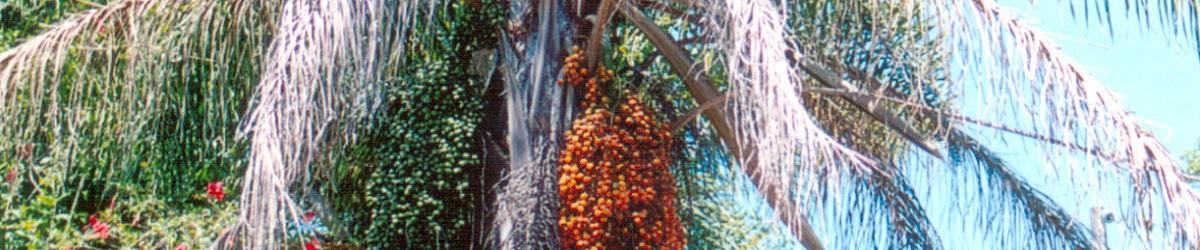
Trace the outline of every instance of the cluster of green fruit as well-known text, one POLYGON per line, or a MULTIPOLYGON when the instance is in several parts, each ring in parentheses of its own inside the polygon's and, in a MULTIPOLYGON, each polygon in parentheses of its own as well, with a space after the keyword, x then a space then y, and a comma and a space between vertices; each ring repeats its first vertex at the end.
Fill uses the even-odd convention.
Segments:
POLYGON ((378 147, 378 163, 367 184, 371 221, 367 235, 369 245, 387 248, 395 247, 408 248, 425 245, 430 242, 441 242, 453 245, 469 242, 470 237, 459 237, 467 229, 471 203, 465 172, 479 167, 481 160, 471 141, 481 117, 482 102, 477 98, 467 98, 476 95, 469 84, 459 84, 452 80, 462 75, 461 70, 453 71, 443 62, 430 62, 425 70, 417 72, 412 80, 401 84, 406 87, 396 91, 393 102, 405 104, 390 110, 384 126, 385 140, 378 147))
POLYGON ((484 31, 498 27, 502 12, 498 5, 477 1, 452 3, 447 9, 430 14, 439 21, 418 24, 416 29, 436 29, 440 41, 431 46, 409 48, 407 53, 413 67, 398 69, 400 79, 387 87, 387 108, 372 138, 362 144, 369 148, 374 162, 366 187, 365 245, 383 249, 461 249, 470 248, 478 239, 471 237, 474 225, 483 223, 480 218, 473 218, 474 210, 483 197, 476 191, 484 188, 470 180, 483 168, 479 140, 479 126, 483 118, 483 94, 486 76, 475 70, 479 52, 489 50, 482 45, 495 44, 496 34, 484 31))

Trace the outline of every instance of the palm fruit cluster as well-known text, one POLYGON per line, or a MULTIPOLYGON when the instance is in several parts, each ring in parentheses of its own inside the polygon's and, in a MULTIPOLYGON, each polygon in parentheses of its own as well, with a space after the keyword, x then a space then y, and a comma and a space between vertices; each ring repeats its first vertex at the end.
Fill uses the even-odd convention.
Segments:
POLYGON ((607 105, 607 100, 600 100, 602 96, 600 92, 601 84, 611 81, 613 74, 610 70, 605 70, 601 65, 601 69, 596 77, 588 78, 590 71, 584 66, 585 60, 582 49, 577 46, 572 48, 572 54, 568 55, 564 60, 563 67, 563 78, 556 82, 561 85, 568 85, 585 88, 584 99, 579 104, 581 108, 589 108, 589 105, 596 104, 600 104, 607 105))
POLYGON ((581 52, 577 49, 566 61, 563 83, 579 86, 587 79, 585 105, 587 109, 583 115, 575 120, 570 131, 566 132, 566 145, 559 159, 560 169, 558 183, 561 204, 558 225, 563 249, 682 249, 686 242, 681 222, 677 214, 675 203, 676 194, 674 177, 669 171, 671 138, 667 128, 654 120, 653 116, 644 109, 637 99, 627 92, 628 100, 617 105, 616 114, 608 110, 608 99, 600 97, 599 88, 611 80, 612 72, 601 68, 596 76, 589 78, 588 71, 580 67, 581 52))
POLYGON ((402 91, 394 102, 405 103, 388 116, 385 138, 378 148, 379 164, 370 176, 367 186, 371 218, 367 233, 368 245, 385 249, 411 249, 417 247, 443 248, 469 244, 470 237, 458 237, 469 233, 468 216, 470 212, 469 179, 465 177, 465 172, 480 165, 481 161, 471 142, 481 115, 481 102, 477 99, 468 98, 470 85, 452 83, 451 70, 445 63, 430 62, 424 71, 417 71, 412 81, 405 83, 402 91))
POLYGON ((414 66, 400 70, 400 80, 388 86, 387 97, 388 108, 373 139, 359 143, 369 148, 375 165, 366 183, 368 216, 364 220, 366 245, 376 249, 469 249, 474 245, 473 224, 484 223, 473 217, 482 187, 472 181, 483 166, 480 146, 476 142, 484 112, 482 94, 485 77, 472 72, 472 55, 483 50, 496 39, 494 33, 486 31, 498 25, 501 7, 489 1, 467 3, 455 2, 444 12, 436 12, 436 18, 454 25, 440 28, 435 46, 419 47, 417 41, 409 42, 415 47, 408 52, 414 66))

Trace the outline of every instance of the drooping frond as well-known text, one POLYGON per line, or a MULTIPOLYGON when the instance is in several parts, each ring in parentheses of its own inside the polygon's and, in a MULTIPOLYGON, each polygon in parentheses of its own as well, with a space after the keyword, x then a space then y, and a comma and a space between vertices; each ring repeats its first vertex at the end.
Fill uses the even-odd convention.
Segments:
POLYGON ((1112 22, 1113 16, 1122 15, 1129 17, 1132 12, 1133 18, 1141 22, 1144 27, 1153 27, 1161 30, 1164 34, 1185 40, 1193 46, 1198 58, 1200 58, 1200 3, 1187 0, 1131 0, 1120 1, 1108 0, 1068 0, 1070 7, 1070 14, 1087 22, 1096 21, 1102 24, 1107 24, 1111 36, 1113 32, 1112 22))
POLYGON ((5 49, 20 44, 29 38, 44 32, 48 24, 57 23, 89 9, 97 9, 108 3, 118 2, 114 1, 99 0, 88 2, 70 2, 39 0, 8 0, 0 3, 0 29, 4 30, 0 36, 0 48, 5 49))
MULTIPOLYGON (((1078 145, 1086 150, 1088 162, 1117 168, 1096 167, 1087 169, 1126 176, 1133 185, 1129 190, 1135 201, 1124 210, 1132 215, 1136 211, 1142 223, 1155 220, 1148 216, 1163 211, 1168 223, 1166 230, 1180 246, 1200 243, 1200 229, 1194 226, 1200 223, 1200 195, 1183 180, 1178 163, 1155 137, 1137 123, 1135 117, 1125 109, 1113 92, 1105 88, 1076 62, 1067 56, 1042 32, 1025 24, 990 0, 975 0, 957 3, 932 6, 940 27, 944 29, 951 44, 960 51, 953 60, 968 64, 958 73, 974 76, 964 80, 968 85, 958 86, 957 91, 966 95, 989 98, 982 101, 981 110, 985 117, 1016 121, 1012 125, 1045 135, 1059 143, 1039 143, 1051 156, 1064 151, 1060 144, 1078 145), (1158 210, 1151 205, 1161 201, 1165 206, 1158 210)), ((1048 163, 1067 169, 1066 174, 1081 171, 1077 163, 1070 161, 1064 164, 1047 158, 1048 163)), ((1141 233, 1148 234, 1149 228, 1142 226, 1141 233)))
MULTIPOLYGON (((230 1, 120 0, 73 15, 0 54, 0 121, 0 150, 7 152, 14 148, 29 149, 17 157, 0 157, 0 164, 15 163, 32 167, 34 162, 53 176, 30 176, 30 181, 45 186, 48 197, 66 197, 58 209, 70 216, 102 212, 105 202, 123 204, 115 198, 153 197, 170 205, 187 203, 204 182, 218 181, 238 163, 240 144, 234 139, 238 120, 257 70, 253 62, 261 53, 258 41, 262 39, 264 19, 254 3, 230 1)), ((75 229, 70 220, 48 224, 75 229)))
POLYGON ((1028 184, 1013 172, 1002 159, 967 135, 961 132, 953 132, 948 139, 950 163, 965 173, 974 173, 979 179, 984 202, 978 205, 989 215, 982 218, 981 224, 988 225, 985 229, 989 232, 1005 232, 1003 233, 990 233, 988 237, 1002 248, 1059 249, 1093 249, 1107 247, 1094 245, 1090 230, 1041 192, 1028 184), (1005 223, 989 223, 989 219, 1005 219, 1010 217, 1019 217, 1025 220, 1009 220, 1005 223))
MULTIPOLYGON (((34 91, 26 102, 40 104, 45 96, 54 96, 43 94, 49 89, 53 89, 63 81, 59 78, 63 73, 67 58, 75 42, 102 40, 105 32, 96 32, 115 25, 113 33, 128 27, 117 26, 121 23, 137 21, 135 17, 144 11, 151 2, 147 1, 128 0, 117 2, 99 9, 87 11, 60 23, 44 33, 31 38, 23 43, 0 54, 0 97, 13 98, 22 90, 34 91)), ((0 103, 1 107, 7 109, 17 105, 15 99, 0 103)), ((108 53, 117 49, 113 47, 99 47, 108 53)))
MULTIPOLYGON (((1159 143, 1134 123, 1132 117, 1115 103, 1115 99, 1038 32, 1023 25, 988 2, 978 1, 963 3, 904 3, 893 9, 877 7, 888 5, 877 0, 844 5, 866 7, 864 14, 846 16, 864 19, 869 27, 856 29, 868 32, 871 39, 849 49, 838 50, 818 49, 806 48, 795 60, 810 58, 860 83, 877 78, 902 85, 867 85, 866 91, 908 100, 905 105, 889 106, 903 116, 916 117, 935 137, 948 131, 943 119, 918 110, 943 110, 951 107, 948 102, 970 90, 981 90, 978 96, 1001 97, 987 100, 984 112, 990 117, 1012 118, 1013 112, 1021 115, 1017 125, 1031 127, 1035 134, 1048 134, 1045 145, 1048 150, 1062 145, 1085 145, 1086 152, 1116 165, 1130 165, 1139 172, 1131 175, 1138 186, 1134 192, 1147 204, 1150 193, 1163 192, 1171 205, 1166 209, 1174 220, 1176 231, 1188 231, 1181 226, 1190 224, 1196 199, 1192 191, 1179 184, 1181 179, 1159 143), (927 59, 904 57, 902 53, 938 48, 940 42, 965 52, 945 60, 936 56, 927 59), (909 32, 926 33, 915 40, 889 40, 905 26, 917 27, 909 32), (964 87, 961 75, 972 75, 965 79, 989 81, 982 87, 964 87), (1117 148, 1124 152, 1096 154, 1093 148, 1117 148), (896 49, 863 53, 855 52, 873 46, 896 49), (902 63, 917 63, 910 66, 888 64, 898 58, 909 58, 902 63), (1154 181, 1166 183, 1156 189, 1154 181), (941 70, 951 70, 943 79, 941 70), (848 55, 854 60, 841 61, 848 55)), ((726 12, 709 10, 709 19, 721 23, 736 23, 737 18, 728 13, 735 8, 722 6, 726 12)), ((737 89, 738 68, 729 66, 731 90, 737 89)), ((834 45, 836 34, 817 34, 809 37, 828 39, 834 45)), ((734 54, 751 53, 751 49, 726 49, 734 54)), ((727 65, 737 65, 738 58, 726 55, 727 65)), ((1188 240, 1191 233, 1168 233, 1188 240)), ((769 20, 769 15, 755 15, 756 21, 769 20)), ((856 13, 832 11, 835 16, 856 13)), ((747 94, 732 92, 733 97, 747 94)), ((770 88, 758 87, 761 92, 770 88)), ((754 5, 738 2, 742 6, 754 5)), ((753 95, 760 100, 769 99, 753 95)))
MULTIPOLYGON (((757 183, 759 189, 772 190, 777 194, 798 193, 802 198, 785 201, 802 208, 806 206, 798 201, 818 192, 836 191, 837 187, 816 187, 819 178, 837 178, 848 171, 869 172, 876 163, 864 155, 838 142, 819 127, 805 108, 801 95, 803 88, 799 83, 805 79, 800 71, 789 66, 788 54, 799 51, 785 37, 789 33, 784 7, 772 1, 714 1, 704 4, 711 7, 706 10, 718 21, 714 29, 720 32, 716 35, 723 58, 730 92, 731 121, 741 149, 739 163, 752 174, 767 178, 764 183, 757 183), (829 176, 818 176, 817 172, 823 172, 829 176)), ((803 223, 803 209, 791 210, 776 209, 777 213, 793 230, 803 223)), ((781 197, 767 197, 768 200, 777 200, 781 197)))
POLYGON ((496 249, 549 249, 558 248, 556 229, 558 205, 556 182, 557 160, 562 139, 562 133, 566 131, 575 111, 570 87, 556 85, 562 60, 567 53, 573 33, 566 18, 564 7, 553 1, 509 0, 508 19, 509 23, 502 38, 500 49, 501 70, 506 85, 510 166, 497 187, 495 220, 488 240, 496 249))
MULTIPOLYGON (((874 172, 867 174, 851 174, 839 179, 821 180, 824 185, 842 185, 845 190, 839 194, 826 192, 820 199, 826 199, 821 215, 832 224, 840 226, 841 230, 837 235, 843 236, 827 242, 830 247, 837 248, 876 248, 883 247, 891 249, 941 249, 941 239, 930 221, 923 205, 908 182, 907 177, 899 173, 874 172)), ((833 229, 838 227, 826 227, 826 229, 833 229)))
MULTIPOLYGON (((37 147, 38 155, 50 157, 53 166, 74 166, 95 164, 119 167, 105 174, 131 174, 136 166, 158 161, 181 163, 179 158, 165 146, 147 142, 182 143, 179 136, 161 132, 179 128, 175 122, 197 122, 188 126, 210 138, 213 151, 203 154, 214 156, 227 153, 215 148, 233 147, 233 130, 227 121, 236 118, 242 97, 236 90, 246 88, 245 78, 254 79, 245 72, 254 66, 238 62, 256 55, 255 47, 239 41, 252 40, 256 35, 256 15, 238 6, 209 1, 119 1, 98 9, 81 13, 0 54, 0 114, 9 122, 0 127, 4 140, 0 140, 0 148, 8 149, 19 146, 37 147), (169 95, 189 88, 205 89, 204 93, 184 93, 175 96, 169 95), (223 102, 196 103, 188 102, 206 96, 223 102), (236 17, 214 14, 220 12, 237 13, 236 17)), ((177 183, 161 187, 160 193, 188 188, 177 183)))
POLYGON ((249 160, 244 179, 241 207, 242 246, 249 248, 278 248, 287 221, 300 221, 297 203, 291 196, 290 188, 299 180, 305 185, 311 178, 310 168, 321 160, 326 148, 336 145, 332 143, 352 135, 353 121, 369 112, 374 105, 380 68, 379 57, 391 54, 388 34, 393 34, 388 29, 404 27, 392 25, 387 7, 395 7, 394 3, 379 1, 313 1, 283 1, 269 49, 264 57, 262 77, 243 127, 249 141, 249 160))
POLYGON ((685 221, 688 238, 688 248, 693 249, 794 249, 801 247, 777 221, 768 209, 760 209, 767 204, 761 201, 758 194, 747 192, 750 180, 738 170, 731 157, 721 148, 720 139, 703 123, 695 123, 682 131, 678 140, 684 146, 678 148, 681 160, 678 178, 681 184, 679 193, 680 215, 685 221))
POLYGON ((867 181, 878 194, 878 199, 882 199, 888 215, 890 233, 887 238, 890 245, 910 249, 941 249, 941 244, 939 235, 930 222, 923 205, 916 197, 915 192, 904 176, 899 175, 891 176, 895 180, 887 181, 882 173, 871 175, 867 181))
MULTIPOLYGON (((869 115, 841 100, 824 96, 820 98, 807 98, 815 118, 822 122, 821 127, 843 143, 860 152, 871 155, 882 162, 893 162, 878 169, 873 169, 869 172, 852 171, 838 178, 821 179, 818 186, 845 188, 840 192, 823 191, 815 203, 824 205, 810 210, 826 210, 821 214, 828 223, 828 229, 841 228, 840 235, 852 237, 837 238, 827 243, 834 248, 874 248, 885 242, 887 248, 922 249, 941 249, 941 240, 926 214, 925 209, 902 171, 908 167, 920 167, 921 162, 906 166, 895 162, 905 162, 911 151, 903 146, 907 142, 886 126, 862 124, 873 119, 869 115)), ((814 220, 822 219, 814 216, 814 220)))

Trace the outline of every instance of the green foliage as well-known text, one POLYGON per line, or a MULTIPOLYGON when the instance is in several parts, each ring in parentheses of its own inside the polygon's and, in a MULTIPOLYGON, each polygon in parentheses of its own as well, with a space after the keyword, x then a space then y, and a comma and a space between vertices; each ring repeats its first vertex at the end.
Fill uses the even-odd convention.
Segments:
MULTIPOLYGON (((74 23, 83 35, 52 43, 70 44, 59 59, 55 51, 41 51, 50 59, 63 60, 61 67, 34 64, 36 72, 17 72, 19 77, 1 110, 9 119, 0 128, 0 170, 16 175, 12 183, 3 184, 0 213, 0 249, 23 248, 39 249, 76 247, 164 249, 184 244, 192 248, 207 246, 236 216, 236 210, 228 200, 215 206, 204 194, 205 183, 218 181, 235 188, 238 180, 231 177, 235 167, 242 165, 242 144, 234 138, 250 90, 256 78, 247 73, 257 72, 258 41, 262 39, 262 25, 226 26, 235 19, 252 25, 255 15, 234 15, 231 7, 215 1, 191 1, 183 4, 155 6, 158 11, 133 15, 120 8, 103 21, 74 23), (111 225, 111 237, 100 241, 82 229, 92 214, 111 225), (137 22, 140 30, 127 30, 114 23, 137 22)), ((9 48, 65 17, 83 17, 95 11, 69 13, 92 7, 82 1, 28 0, 0 4, 0 9, 13 8, 22 13, 21 24, 0 26, 0 43, 9 48)), ((9 21, 13 10, 3 10, 0 18, 9 21)))
POLYGON ((1189 150, 1184 153, 1182 157, 1186 171, 1192 175, 1196 175, 1200 174, 1200 142, 1198 142, 1196 148, 1189 150))
MULTIPOLYGON (((11 0, 0 3, 0 50, 17 44, 23 39, 41 32, 43 28, 60 20, 72 13, 84 10, 90 7, 80 1, 44 0, 11 0)), ((105 4, 107 0, 91 1, 98 4, 105 4)))
POLYGON ((128 248, 166 249, 182 245, 193 248, 210 245, 221 230, 233 224, 236 218, 236 208, 233 202, 218 202, 203 196, 203 190, 198 188, 193 191, 192 205, 186 206, 172 205, 143 192, 148 191, 140 186, 124 183, 116 187, 123 196, 115 197, 102 204, 95 204, 103 208, 93 213, 72 212, 69 208, 73 196, 69 193, 51 191, 63 187, 61 169, 44 166, 50 159, 44 158, 36 162, 24 161, 4 168, 5 172, 13 170, 26 174, 0 185, 0 235, 0 249, 56 249, 86 247, 107 249, 128 248), (87 227, 87 218, 95 214, 99 221, 106 223, 111 227, 108 238, 101 238, 87 227))
POLYGON ((9 249, 23 248, 36 249, 50 246, 55 242, 68 241, 79 237, 79 232, 54 230, 71 223, 73 219, 70 213, 61 211, 60 206, 61 201, 71 198, 66 194, 55 192, 47 192, 52 188, 62 187, 62 174, 58 169, 43 167, 48 159, 39 160, 35 163, 30 158, 21 161, 10 163, 3 169, 5 173, 14 174, 14 179, 8 180, 0 188, 4 193, 0 195, 0 201, 3 205, 3 212, 0 217, 0 248, 9 249))
POLYGON ((464 231, 469 228, 467 215, 471 213, 471 201, 468 192, 469 181, 464 172, 478 168, 481 162, 472 142, 476 127, 481 117, 481 102, 476 98, 478 87, 466 82, 460 82, 463 71, 454 72, 443 62, 430 62, 408 82, 404 82, 390 94, 395 97, 392 103, 402 103, 405 107, 398 107, 385 116, 386 131, 376 153, 380 164, 371 176, 367 188, 370 197, 368 201, 373 219, 367 235, 369 245, 386 249, 425 246, 433 248, 462 246, 471 239, 464 231))
MULTIPOLYGON (((0 50, 8 50, 70 17, 88 15, 87 9, 105 8, 112 13, 77 23, 68 36, 53 36, 45 43, 65 46, 29 46, 37 51, 10 58, 0 96, 0 174, 6 177, 0 185, 0 249, 167 249, 182 245, 192 250, 208 246, 237 220, 236 202, 205 198, 203 185, 216 180, 238 188, 237 169, 245 164, 245 142, 235 136, 261 72, 262 52, 273 28, 270 1, 183 0, 175 1, 0 0, 0 50), (86 227, 91 216, 112 227, 108 237, 101 237, 86 227), (121 2, 125 8, 99 7, 112 2, 121 2)), ((333 152, 329 176, 313 176, 316 182, 332 180, 325 188, 336 214, 327 219, 339 240, 381 249, 476 248, 486 218, 478 217, 491 187, 477 181, 483 166, 478 127, 486 111, 481 97, 493 72, 479 68, 493 57, 499 31, 531 31, 529 20, 504 20, 505 0, 450 0, 409 9, 421 13, 410 30, 403 61, 383 56, 385 108, 375 115, 347 152, 333 152)), ((889 2, 791 2, 788 41, 795 42, 800 53, 849 77, 882 79, 890 93, 933 109, 949 108, 954 96, 943 69, 950 54, 971 54, 970 44, 941 44, 943 37, 960 31, 930 26, 941 13, 916 13, 889 2)), ((706 123, 693 122, 676 133, 679 214, 686 222, 690 249, 796 249, 796 243, 772 216, 706 123)), ((610 45, 602 58, 622 84, 607 91, 635 90, 661 121, 675 121, 697 106, 680 79, 640 32, 619 18, 610 30, 610 45)), ((991 185, 983 201, 1010 216, 1027 216, 1030 220, 1012 225, 1025 226, 1037 236, 1033 243, 1088 244, 1087 233, 1047 198, 1010 173, 998 159, 980 146, 951 149, 952 161, 968 160, 991 185)), ((936 234, 918 229, 925 215, 914 198, 910 204, 892 204, 899 194, 913 196, 902 178, 899 192, 885 193, 884 178, 861 177, 850 197, 869 206, 846 209, 844 232, 875 230, 917 241, 936 234), (893 228, 883 230, 858 222, 885 217, 881 210, 908 218, 889 220, 893 228)), ((907 142, 838 98, 805 96, 808 108, 827 132, 843 143, 882 160, 906 157, 907 142)), ((645 8, 658 24, 681 43, 718 88, 726 85, 725 60, 711 36, 722 27, 699 27, 707 21, 721 22, 719 12, 674 4, 673 8, 645 8)), ((1045 86, 1088 87, 1060 77, 1081 75, 1073 64, 1057 65, 1056 51, 1034 38, 1016 37, 1018 43, 1036 44, 1032 58, 1014 57, 1012 68, 1028 71, 990 78, 1047 81, 1045 86)), ((1068 95, 1063 110, 1090 111, 1067 114, 1044 131, 1081 130, 1090 135, 1108 135, 1104 124, 1078 122, 1112 108, 1068 95)), ((945 133, 951 123, 899 105, 881 104, 926 133, 945 133)), ((1199 148, 1182 155, 1190 173, 1200 174, 1199 148)), ((1008 22, 1011 28, 990 30, 1017 36, 1027 30, 1008 22)), ((976 65, 992 66, 990 60, 966 60, 969 74, 976 65)), ((1010 62, 1010 56, 989 54, 982 57, 1010 62)), ((832 242, 863 240, 854 235, 832 242)), ((1034 88, 1031 93, 1054 93, 1034 88)))
POLYGON ((792 249, 799 248, 778 223, 770 222, 773 218, 768 211, 756 210, 762 205, 751 205, 760 202, 756 196, 743 190, 753 190, 748 180, 720 147, 716 135, 702 125, 688 127, 681 137, 681 141, 688 146, 680 147, 677 157, 684 159, 680 164, 678 178, 682 186, 680 192, 681 216, 687 221, 688 249, 792 249))
MULTIPOLYGON (((1195 148, 1184 151, 1181 156, 1182 163, 1181 168, 1184 172, 1185 175, 1190 175, 1190 177, 1200 176, 1200 141, 1198 141, 1195 148)), ((1193 178, 1185 178, 1190 184, 1192 188, 1200 188, 1200 180, 1193 178)))
POLYGON ((459 249, 470 248, 475 242, 473 225, 484 223, 481 218, 471 218, 485 188, 471 182, 482 167, 481 149, 478 144, 478 126, 483 118, 483 94, 486 75, 481 75, 475 67, 481 55, 497 42, 496 29, 502 16, 501 7, 489 1, 450 2, 445 9, 437 9, 430 22, 419 22, 413 29, 431 32, 434 36, 413 37, 409 40, 408 65, 397 69, 396 79, 389 80, 385 88, 388 107, 359 141, 334 169, 338 190, 362 190, 352 194, 334 198, 334 205, 345 225, 335 231, 351 232, 356 238, 349 241, 380 249, 459 249))

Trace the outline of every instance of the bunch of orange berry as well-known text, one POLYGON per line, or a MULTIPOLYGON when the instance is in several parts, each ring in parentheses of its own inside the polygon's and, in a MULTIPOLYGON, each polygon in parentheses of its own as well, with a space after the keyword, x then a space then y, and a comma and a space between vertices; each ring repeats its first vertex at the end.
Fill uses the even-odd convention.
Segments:
POLYGON ((556 82, 560 85, 570 85, 576 87, 585 87, 584 101, 580 103, 582 108, 587 108, 592 104, 607 105, 607 100, 602 100, 600 90, 602 83, 607 83, 612 80, 613 73, 611 70, 607 70, 601 65, 595 76, 589 75, 594 72, 590 71, 585 67, 584 63, 583 51, 577 46, 573 46, 572 53, 564 60, 563 77, 556 82))
POLYGON ((663 124, 656 122, 653 118, 631 94, 627 93, 630 98, 618 107, 618 123, 623 122, 622 130, 626 145, 632 145, 629 149, 620 152, 632 152, 626 156, 626 174, 632 187, 629 194, 631 217, 630 237, 637 241, 637 245, 628 246, 622 249, 682 249, 685 244, 685 239, 681 222, 677 215, 675 203, 676 192, 675 179, 668 169, 670 161, 670 140, 669 129, 663 124))
POLYGON ((561 204, 558 224, 563 249, 682 249, 686 241, 681 223, 676 213, 674 177, 668 172, 670 136, 665 126, 655 121, 629 92, 624 95, 631 96, 627 101, 618 105, 618 111, 615 115, 607 109, 607 98, 600 97, 599 89, 611 79, 611 73, 601 68, 599 76, 587 78, 587 70, 580 69, 581 52, 577 49, 567 60, 563 83, 579 86, 587 79, 587 94, 582 105, 587 108, 583 115, 575 120, 571 130, 566 133, 566 145, 559 159, 559 192, 561 204))

